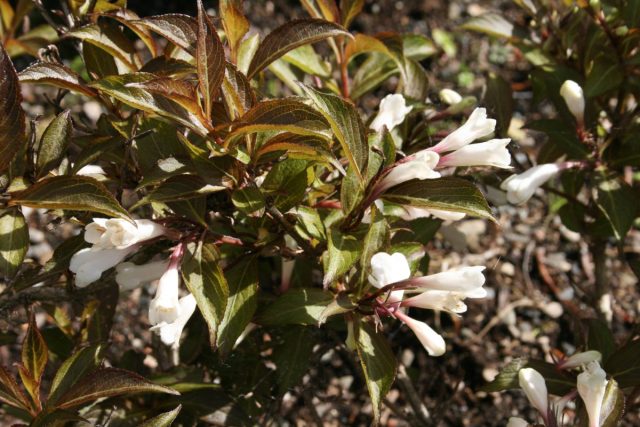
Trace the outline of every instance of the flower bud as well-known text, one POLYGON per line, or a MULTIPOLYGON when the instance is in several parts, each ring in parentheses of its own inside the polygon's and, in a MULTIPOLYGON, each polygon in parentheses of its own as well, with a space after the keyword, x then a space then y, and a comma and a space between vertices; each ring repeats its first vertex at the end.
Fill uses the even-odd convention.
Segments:
POLYGON ((513 204, 520 204, 524 203, 530 199, 538 188, 555 176, 563 169, 561 164, 557 163, 550 163, 536 166, 529 169, 523 173, 511 176, 501 183, 500 188, 507 192, 507 200, 513 204))
MULTIPOLYGON (((410 277, 411 271, 406 257, 401 253, 395 253, 391 255, 384 252, 379 252, 372 256, 371 261, 371 272, 369 276, 369 281, 375 288, 382 288, 390 284, 402 281, 410 277)), ((399 290, 391 292, 387 302, 392 303, 398 302, 403 298, 404 291, 399 290)))
POLYGON ((485 270, 485 266, 463 266, 443 272, 417 278, 411 279, 411 283, 421 288, 432 290, 444 291, 461 293, 476 298, 482 298, 486 296, 486 292, 483 287, 485 282, 485 278, 482 272, 485 270))
POLYGON ((507 169, 510 168, 511 156, 506 146, 511 142, 510 138, 504 139, 495 139, 485 142, 467 145, 451 153, 441 157, 438 167, 481 166, 490 166, 507 169))
POLYGON ((606 378, 606 372, 600 366, 598 362, 594 361, 587 364, 585 371, 578 375, 577 380, 577 390, 584 403, 589 419, 589 427, 599 427, 603 400, 608 382, 606 378))
POLYGON ((602 354, 598 351, 593 350, 577 353, 566 359, 557 364, 560 369, 571 369, 583 366, 588 364, 591 362, 601 362, 602 358, 602 354))
POLYGON ((143 285, 143 284, 152 282, 161 278, 161 277, 167 269, 169 264, 168 260, 158 261, 140 265, 129 262, 122 263, 117 266, 116 269, 117 274, 115 279, 119 286, 121 291, 126 291, 134 289, 143 285))
POLYGON ((424 322, 413 319, 400 311, 396 311, 395 316, 409 327, 414 333, 426 350, 430 356, 440 356, 444 354, 446 350, 446 344, 442 336, 432 329, 429 325, 424 322))
POLYGON ((378 114, 372 122, 370 128, 379 133, 385 126, 390 131, 398 125, 403 122, 406 116, 412 109, 412 107, 407 107, 406 102, 403 96, 399 94, 391 94, 382 99, 378 114))
POLYGON ((459 103, 463 100, 463 98, 460 94, 453 90, 444 88, 439 92, 439 96, 441 100, 441 101, 449 105, 455 105, 459 103))
POLYGON ((459 128, 454 131, 436 145, 430 149, 438 153, 442 153, 456 150, 469 144, 475 140, 486 136, 494 132, 496 124, 495 119, 487 119, 486 108, 476 108, 469 117, 467 121, 459 128))
POLYGON ((560 94, 563 98, 568 108, 581 126, 584 120, 585 99, 584 98, 583 90, 579 84, 571 80, 566 80, 562 85, 560 89, 560 94))
POLYGON ((548 394, 546 384, 543 376, 535 370, 531 368, 524 368, 519 370, 519 384, 530 402, 540 413, 545 421, 548 417, 548 394))

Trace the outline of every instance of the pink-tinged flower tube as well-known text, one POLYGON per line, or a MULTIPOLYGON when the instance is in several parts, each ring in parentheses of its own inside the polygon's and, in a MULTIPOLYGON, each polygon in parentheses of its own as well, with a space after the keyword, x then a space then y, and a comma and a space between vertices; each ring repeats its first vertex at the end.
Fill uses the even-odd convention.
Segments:
POLYGON ((592 361, 586 365, 585 371, 578 375, 577 380, 577 390, 584 403, 589 419, 589 427, 599 427, 603 401, 608 381, 606 378, 606 373, 600 366, 598 362, 592 361))
POLYGON ((149 312, 149 320, 152 325, 157 325, 161 323, 173 323, 180 315, 179 291, 180 279, 179 266, 182 254, 181 246, 177 246, 172 255, 168 268, 162 275, 159 280, 155 296, 150 303, 149 312))
POLYGON ((196 305, 195 297, 191 294, 189 294, 179 299, 179 314, 173 321, 169 322, 163 321, 150 328, 150 330, 156 332, 160 337, 162 342, 166 345, 170 346, 175 349, 179 348, 181 334, 184 328, 196 309, 196 305))
POLYGON ((545 379, 539 372, 531 368, 523 368, 518 372, 519 381, 519 385, 526 395, 529 401, 539 412, 542 416, 544 420, 548 419, 549 410, 548 399, 548 394, 545 379))
POLYGON ((390 131, 403 122, 407 114, 411 111, 413 107, 407 107, 405 99, 401 94, 391 94, 383 98, 380 104, 379 111, 377 115, 370 125, 371 129, 379 133, 385 126, 390 131))
POLYGON ((395 311, 394 316, 408 326, 414 333, 430 356, 440 356, 444 354, 446 350, 446 344, 442 336, 435 331, 426 323, 412 318, 400 311, 395 311))
POLYGON ((588 351, 577 353, 559 362, 556 366, 560 369, 572 369, 581 367, 585 366, 591 362, 602 362, 602 355, 599 351, 591 350, 588 351))
POLYGON ((566 80, 562 85, 560 89, 560 94, 563 98, 569 110, 576 119, 576 120, 581 127, 584 122, 584 118, 585 100, 583 90, 579 84, 571 80, 566 80))
POLYGON ((116 279, 121 291, 128 291, 160 279, 167 269, 169 265, 169 260, 162 260, 139 265, 129 262, 124 262, 116 266, 116 279))
POLYGON ((436 145, 428 150, 440 153, 444 153, 457 150, 471 143, 477 139, 487 136, 495 131, 496 120, 487 118, 487 113, 485 108, 476 108, 469 117, 467 121, 460 127, 451 133, 436 145))
POLYGON ((453 152, 441 157, 437 168, 446 167, 479 166, 489 166, 508 169, 511 168, 511 156, 506 146, 511 142, 510 138, 504 139, 493 139, 488 141, 464 146, 453 152))

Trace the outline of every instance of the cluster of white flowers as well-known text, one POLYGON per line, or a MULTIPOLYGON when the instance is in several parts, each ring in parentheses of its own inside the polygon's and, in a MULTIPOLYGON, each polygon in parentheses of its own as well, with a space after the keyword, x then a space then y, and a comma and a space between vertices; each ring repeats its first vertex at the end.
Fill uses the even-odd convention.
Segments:
MULTIPOLYGON (((414 179, 422 180, 440 178, 442 173, 437 170, 451 167, 474 166, 489 166, 507 169, 511 168, 511 155, 506 147, 510 143, 510 139, 494 139, 473 144, 476 140, 490 135, 495 131, 496 121, 487 117, 486 108, 476 108, 465 123, 434 146, 417 152, 402 159, 388 169, 374 190, 374 194, 379 195, 390 188, 414 179)), ((412 108, 407 106, 402 95, 394 94, 384 98, 380 105, 379 113, 373 121, 371 128, 378 132, 386 127, 389 131, 402 122, 412 108)), ((447 220, 458 220, 465 216, 461 213, 446 212, 432 209, 404 206, 407 213, 403 218, 409 220, 422 217, 433 216, 447 220)), ((452 90, 441 95, 449 101, 455 102, 460 96, 452 90)))
MULTIPOLYGON (((601 354, 595 350, 576 354, 558 363, 557 368, 562 369, 571 369, 580 368, 584 370, 577 377, 577 392, 583 402, 588 415, 589 427, 600 427, 603 402, 608 382, 605 371, 601 368, 599 363, 602 358, 601 354)), ((530 402, 540 414, 545 424, 550 425, 551 417, 558 416, 553 425, 562 425, 562 415, 565 404, 575 395, 572 393, 557 401, 555 405, 550 405, 546 383, 544 378, 539 372, 532 368, 523 368, 518 372, 519 384, 530 402)), ((530 425, 527 421, 518 417, 511 417, 506 427, 519 427, 530 425)))
POLYGON ((177 349, 182 331, 196 308, 195 298, 190 294, 180 298, 180 280, 179 267, 182 256, 182 245, 178 245, 169 260, 154 261, 140 265, 122 261, 128 256, 137 251, 143 242, 165 235, 166 229, 154 221, 142 219, 132 222, 122 219, 96 218, 85 227, 84 239, 93 246, 79 251, 72 256, 69 269, 75 274, 75 284, 80 287, 85 287, 99 279, 106 270, 116 267, 116 281, 122 291, 128 291, 149 284, 157 284, 157 290, 149 309, 149 319, 152 330, 159 334, 163 343, 177 349))
POLYGON ((392 284, 402 289, 391 289, 387 294, 379 296, 378 301, 382 310, 378 313, 391 315, 406 324, 415 334, 430 355, 437 356, 443 355, 447 347, 443 338, 426 323, 409 317, 404 311, 405 308, 414 307, 458 314, 465 312, 467 308, 463 301, 466 298, 482 298, 486 297, 486 291, 483 287, 485 280, 482 266, 462 267, 431 275, 411 278, 411 272, 407 258, 401 253, 390 254, 381 251, 371 258, 371 273, 368 281, 375 287, 379 289, 392 284), (406 294, 416 294, 407 299, 406 294))

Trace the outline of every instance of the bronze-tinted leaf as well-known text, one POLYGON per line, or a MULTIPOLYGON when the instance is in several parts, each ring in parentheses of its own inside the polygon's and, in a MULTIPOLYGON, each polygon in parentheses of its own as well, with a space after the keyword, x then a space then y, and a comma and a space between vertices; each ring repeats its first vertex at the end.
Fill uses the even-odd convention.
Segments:
POLYGON ((342 25, 346 28, 348 28, 353 20, 361 11, 364 5, 365 1, 363 0, 340 0, 340 7, 342 18, 342 25))
POLYGON ((52 382, 47 402, 48 405, 55 404, 61 396, 69 390, 86 374, 98 368, 101 361, 102 346, 96 344, 79 350, 66 360, 63 363, 58 370, 52 382))
POLYGON ((27 409, 29 406, 28 400, 14 378, 4 367, 0 366, 0 402, 3 402, 7 404, 18 408, 27 409))
POLYGON ((195 86, 187 81, 166 77, 161 77, 149 81, 129 84, 128 87, 140 88, 152 93, 161 95, 166 98, 177 103, 188 111, 194 114, 199 114, 201 109, 199 105, 195 86))
POLYGON ((226 68, 225 77, 222 84, 222 93, 228 110, 234 119, 242 116, 257 103, 256 97, 248 79, 232 65, 228 63, 226 68))
POLYGON ((142 41, 146 45, 150 52, 152 57, 158 56, 157 46, 155 41, 149 28, 139 23, 140 18, 136 13, 129 9, 121 8, 115 11, 111 14, 105 14, 104 16, 112 17, 135 33, 142 41))
POLYGON ((341 36, 352 36, 343 28, 337 24, 319 19, 304 19, 300 20, 294 20, 279 27, 265 37, 259 46, 249 66, 248 77, 251 78, 266 67, 271 63, 285 54, 289 51, 303 45, 316 42, 330 37, 341 36))
POLYGON ((369 151, 365 128, 355 106, 337 95, 321 92, 311 87, 302 85, 304 91, 329 123, 336 138, 339 142, 350 164, 360 181, 364 180, 363 173, 366 169, 369 151))
POLYGON ((20 82, 25 83, 31 83, 46 84, 73 91, 92 97, 96 97, 96 92, 87 86, 83 78, 74 71, 62 64, 47 62, 38 62, 29 66, 18 74, 20 82))
POLYGON ((125 36, 120 29, 116 27, 112 21, 103 21, 99 24, 92 24, 74 29, 65 34, 65 37, 71 37, 79 39, 86 43, 92 44, 102 49, 119 60, 132 71, 135 71, 141 67, 141 62, 135 51, 132 41, 125 36))
POLYGON ((147 62, 140 70, 142 72, 151 73, 159 77, 180 76, 197 73, 195 67, 187 62, 179 59, 171 58, 160 56, 161 57, 154 58, 147 62))
POLYGON ((36 208, 55 209, 64 209, 97 212, 113 217, 120 217, 126 219, 130 219, 127 211, 123 209, 114 197, 103 184, 92 178, 84 176, 56 176, 39 181, 25 190, 17 193, 13 193, 9 205, 23 205, 36 208))
POLYGON ((40 406, 40 385, 45 368, 48 361, 48 348, 36 324, 34 315, 31 314, 28 330, 22 345, 21 360, 22 363, 18 366, 20 375, 23 383, 28 392, 37 406, 40 406))
POLYGON ((25 126, 25 115, 20 104, 22 100, 19 86, 18 77, 14 67, 7 53, 1 45, 0 47, 0 93, 2 96, 0 98, 0 174, 6 170, 16 153, 22 148, 26 141, 25 126))
POLYGON ((174 395, 178 395, 178 392, 170 388, 152 383, 139 375, 125 370, 112 368, 103 368, 95 371, 88 375, 62 396, 59 399, 56 407, 65 409, 81 405, 101 398, 110 397, 128 394, 143 393, 165 393, 174 395))
POLYGON ((110 76, 90 84, 90 86, 119 100, 132 107, 163 116, 169 117, 179 123, 192 129, 201 134, 206 134, 207 130, 203 126, 197 117, 195 117, 175 102, 160 95, 152 93, 139 87, 139 85, 158 78, 152 74, 146 73, 134 73, 114 76, 110 76))
POLYGON ((225 33, 231 49, 233 53, 237 52, 239 44, 247 32, 249 31, 250 23, 244 15, 242 9, 242 0, 220 0, 220 14, 225 33))
POLYGON ((180 47, 195 56, 196 48, 196 44, 198 29, 197 21, 193 17, 182 14, 165 14, 145 18, 137 22, 141 25, 145 26, 164 37, 172 43, 180 47))
POLYGON ((330 139, 330 127, 323 115, 311 107, 297 100, 284 98, 286 99, 270 100, 263 101, 257 104, 243 116, 235 126, 229 138, 248 133, 267 131, 287 131, 298 134, 305 135, 313 135, 323 137, 326 139, 330 139))
POLYGON ((196 51, 196 64, 199 83, 199 88, 202 94, 205 114, 207 118, 211 118, 212 106, 218 95, 225 73, 225 59, 224 48, 211 21, 204 8, 201 0, 198 0, 198 27, 196 51))

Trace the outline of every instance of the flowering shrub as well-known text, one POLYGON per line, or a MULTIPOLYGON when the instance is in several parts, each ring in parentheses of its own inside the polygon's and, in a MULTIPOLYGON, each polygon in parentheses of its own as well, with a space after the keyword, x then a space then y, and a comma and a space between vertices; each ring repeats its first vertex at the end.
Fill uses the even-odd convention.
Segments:
MULTIPOLYGON (((485 108, 451 90, 440 91, 441 104, 430 101, 428 75, 421 62, 435 51, 427 37, 390 33, 371 35, 349 31, 365 2, 360 0, 301 2, 311 18, 292 20, 263 37, 252 35, 240 1, 221 0, 216 25, 199 0, 197 18, 176 13, 141 18, 119 1, 61 2, 62 11, 51 11, 35 0, 36 12, 57 35, 27 45, 17 28, 32 6, 14 9, 3 1, 0 89, 0 233, 6 237, 0 245, 0 271, 5 284, 0 295, 0 316, 6 316, 25 305, 31 315, 16 370, 0 366, 0 409, 32 425, 63 425, 68 423, 167 426, 178 418, 185 425, 211 421, 222 412, 228 425, 266 424, 287 391, 300 382, 327 341, 348 348, 369 392, 374 424, 379 423, 381 406, 398 373, 391 329, 406 325, 430 357, 446 355, 448 326, 440 321, 439 313, 456 318, 467 310, 468 300, 486 298, 484 265, 466 265, 430 272, 427 247, 441 224, 470 216, 494 221, 491 208, 478 187, 477 171, 495 180, 499 170, 512 170, 511 141, 505 133, 511 113, 495 118, 485 108), (126 304, 132 293, 147 295, 143 328, 153 332, 155 369, 144 379, 142 364, 132 353, 108 357, 112 329, 126 327, 115 313, 116 306, 126 304), (28 214, 34 208, 50 217, 52 229, 70 227, 45 265, 25 261, 29 245, 28 214), (52 86, 47 106, 56 116, 44 127, 21 108, 20 85, 52 86), (393 76, 397 93, 386 94, 371 113, 360 102, 374 91, 383 91, 393 76), (18 73, 10 57, 27 52, 40 58, 18 73), (75 106, 88 100, 100 110, 94 120, 75 106), (37 315, 44 312, 56 332, 49 333, 37 315)), ((621 104, 638 88, 631 84, 636 75, 626 76, 615 85, 586 82, 587 99, 576 81, 544 88, 557 94, 558 109, 573 121, 549 119, 531 128, 565 138, 561 149, 547 150, 536 165, 501 182, 510 203, 524 203, 551 179, 577 173, 581 183, 557 192, 571 212, 559 215, 582 232, 597 224, 589 235, 595 248, 605 248, 609 237, 622 239, 632 225, 637 209, 618 204, 634 192, 621 173, 627 164, 606 151, 632 149, 613 137, 621 121, 636 120, 621 104), (606 118, 591 112, 595 98, 619 93, 616 106, 606 118)), ((618 419, 622 393, 598 364, 621 353, 589 345, 591 351, 553 364, 519 358, 486 387, 490 391, 521 387, 547 425, 553 425, 566 400, 551 405, 544 380, 560 378, 558 388, 584 400, 588 419, 618 419)), ((607 286, 600 281, 596 300, 602 308, 607 286)), ((622 47, 616 53, 624 60, 635 52, 622 47)), ((482 21, 467 26, 482 29, 482 21)))

